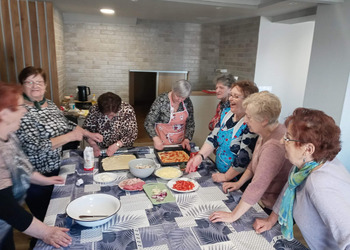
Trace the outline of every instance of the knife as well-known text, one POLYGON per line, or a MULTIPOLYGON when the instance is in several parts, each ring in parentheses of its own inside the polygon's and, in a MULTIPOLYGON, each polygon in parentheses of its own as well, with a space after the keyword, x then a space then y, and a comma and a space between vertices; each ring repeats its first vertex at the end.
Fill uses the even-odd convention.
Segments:
POLYGON ((110 215, 81 215, 78 217, 82 219, 85 218, 96 218, 107 217, 110 215))

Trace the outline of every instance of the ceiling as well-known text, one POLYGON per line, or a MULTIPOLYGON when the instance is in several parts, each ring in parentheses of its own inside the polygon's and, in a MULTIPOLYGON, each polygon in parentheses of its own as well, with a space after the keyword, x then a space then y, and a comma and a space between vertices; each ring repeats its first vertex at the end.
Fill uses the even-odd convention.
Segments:
POLYGON ((92 15, 97 16, 102 15, 99 11, 100 8, 113 8, 116 12, 114 17, 123 18, 144 19, 196 23, 213 23, 258 16, 264 16, 277 21, 282 21, 290 19, 297 19, 306 16, 311 16, 315 14, 317 4, 331 4, 343 2, 343 0, 242 0, 45 0, 53 3, 56 9, 68 14, 77 13, 81 15, 92 15))

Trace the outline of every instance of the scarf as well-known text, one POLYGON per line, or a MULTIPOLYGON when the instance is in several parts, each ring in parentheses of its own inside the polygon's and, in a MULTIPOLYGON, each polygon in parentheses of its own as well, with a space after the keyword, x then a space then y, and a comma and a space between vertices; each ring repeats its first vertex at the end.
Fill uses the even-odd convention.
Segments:
POLYGON ((281 230, 283 235, 287 240, 291 240, 294 238, 293 231, 293 208, 295 197, 296 192, 296 188, 306 179, 313 169, 321 164, 315 161, 311 161, 304 164, 304 165, 300 170, 294 165, 293 168, 288 178, 288 186, 283 196, 281 205, 280 207, 278 221, 281 226, 281 230))
POLYGON ((41 105, 42 105, 46 102, 46 98, 44 96, 42 100, 38 102, 39 101, 32 101, 24 92, 23 95, 24 99, 28 101, 33 103, 35 107, 39 110, 41 110, 41 105))

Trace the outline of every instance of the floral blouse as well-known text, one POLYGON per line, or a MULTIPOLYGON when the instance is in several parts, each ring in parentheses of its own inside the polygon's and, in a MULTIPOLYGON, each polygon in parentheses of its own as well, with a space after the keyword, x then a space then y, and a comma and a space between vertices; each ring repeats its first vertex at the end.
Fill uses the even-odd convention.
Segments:
POLYGON ((123 144, 123 146, 132 146, 137 137, 138 133, 135 111, 131 105, 123 102, 122 101, 119 109, 114 117, 110 120, 105 114, 101 113, 97 105, 92 106, 89 111, 89 113, 84 122, 83 127, 91 132, 96 133, 100 133, 103 137, 103 142, 97 143, 100 148, 106 148, 120 140, 123 144))
MULTIPOLYGON (((155 128, 156 123, 169 123, 170 119, 170 100, 167 93, 162 93, 164 94, 159 95, 153 103, 147 116, 144 123, 145 128, 151 138, 157 136, 155 128)), ((185 105, 189 115, 186 121, 185 133, 185 137, 191 141, 195 130, 194 113, 193 105, 189 97, 184 100, 185 105)), ((176 112, 184 111, 184 108, 181 102, 178 109, 176 112)))
MULTIPOLYGON (((241 173, 244 172, 250 162, 258 137, 258 135, 254 133, 250 132, 248 126, 243 130, 241 135, 235 138, 232 138, 230 145, 230 149, 233 153, 237 155, 237 156, 232 163, 232 166, 236 171, 241 173)), ((208 136, 205 142, 211 145, 215 148, 219 147, 218 140, 218 134, 220 129, 227 130, 231 129, 239 123, 233 121, 234 114, 230 110, 225 117, 229 116, 225 124, 219 124, 223 122, 221 121, 217 124, 213 130, 208 136)))
POLYGON ((23 150, 28 157, 31 163, 37 171, 43 174, 52 172, 59 169, 61 157, 61 147, 52 150, 52 144, 50 139, 67 133, 75 129, 76 124, 68 120, 51 100, 47 100, 48 107, 42 108, 40 110, 32 106, 26 105, 28 111, 21 120, 21 124, 19 130, 16 131, 17 136, 21 143, 23 150))
POLYGON ((220 120, 221 114, 224 109, 226 109, 230 108, 230 102, 228 101, 224 102, 220 101, 217 106, 215 115, 214 116, 209 123, 209 125, 208 126, 210 131, 211 131, 215 128, 216 124, 220 122, 220 120))

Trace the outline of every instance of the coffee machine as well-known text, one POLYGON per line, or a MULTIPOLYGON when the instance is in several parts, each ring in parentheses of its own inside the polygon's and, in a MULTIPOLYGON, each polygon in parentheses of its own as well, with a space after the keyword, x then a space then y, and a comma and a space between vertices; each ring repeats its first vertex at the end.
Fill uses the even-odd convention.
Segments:
POLYGON ((90 88, 86 86, 77 86, 78 101, 79 101, 83 102, 88 100, 88 97, 91 93, 90 88))

